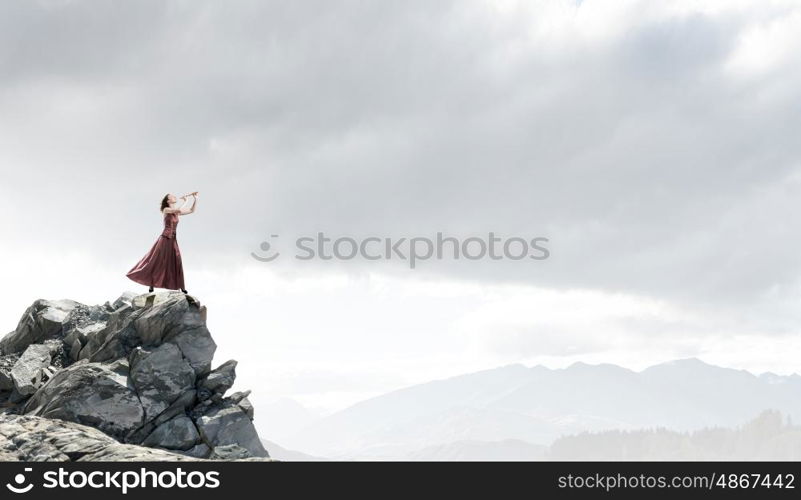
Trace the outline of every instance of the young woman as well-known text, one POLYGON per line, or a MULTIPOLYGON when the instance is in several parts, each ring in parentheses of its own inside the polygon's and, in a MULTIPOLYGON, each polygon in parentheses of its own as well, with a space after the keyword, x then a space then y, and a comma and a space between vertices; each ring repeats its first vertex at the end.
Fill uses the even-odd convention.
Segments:
POLYGON ((148 286, 152 293, 155 287, 175 290, 179 289, 184 293, 188 293, 185 287, 181 256, 176 237, 176 229, 180 215, 193 214, 197 206, 198 192, 194 192, 180 197, 183 202, 179 208, 175 206, 178 199, 173 194, 166 194, 161 203, 161 211, 163 215, 164 225, 163 232, 147 254, 127 273, 127 277, 140 284, 148 286), (193 197, 192 208, 184 208, 189 197, 193 197))

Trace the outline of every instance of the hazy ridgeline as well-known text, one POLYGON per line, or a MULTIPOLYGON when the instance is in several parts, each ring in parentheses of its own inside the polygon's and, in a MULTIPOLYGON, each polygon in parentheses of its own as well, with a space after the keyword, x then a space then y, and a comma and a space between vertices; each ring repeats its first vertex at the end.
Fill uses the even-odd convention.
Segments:
POLYGON ((544 458, 553 460, 801 460, 801 426, 793 425, 791 418, 775 410, 766 410, 756 418, 737 428, 712 427, 690 432, 677 432, 664 428, 630 431, 617 430, 592 433, 587 432, 558 439, 550 446, 544 458))
POLYGON ((617 365, 577 363, 559 370, 540 366, 511 365, 411 386, 365 400, 336 413, 314 419, 309 417, 304 425, 292 427, 283 423, 302 415, 297 406, 283 409, 265 406, 266 422, 273 422, 271 439, 292 450, 334 459, 497 460, 582 459, 748 459, 759 460, 799 457, 798 429, 788 423, 801 416, 801 378, 796 374, 783 376, 768 372, 757 375, 747 371, 711 365, 693 357, 654 365, 638 372, 617 365))

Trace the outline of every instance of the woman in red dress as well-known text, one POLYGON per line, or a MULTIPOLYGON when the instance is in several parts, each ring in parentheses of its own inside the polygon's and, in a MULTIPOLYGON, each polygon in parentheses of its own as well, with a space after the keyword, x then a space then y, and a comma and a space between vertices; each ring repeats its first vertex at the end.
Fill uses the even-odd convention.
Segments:
POLYGON ((183 202, 180 207, 175 207, 177 199, 173 194, 166 194, 161 203, 161 211, 164 216, 164 230, 150 250, 127 274, 128 278, 140 284, 149 286, 149 291, 153 292, 154 287, 176 290, 180 289, 183 293, 188 293, 185 288, 181 256, 176 237, 176 232, 179 216, 194 213, 197 205, 198 193, 194 192, 180 197, 183 202), (194 199, 191 208, 183 208, 190 196, 194 199))

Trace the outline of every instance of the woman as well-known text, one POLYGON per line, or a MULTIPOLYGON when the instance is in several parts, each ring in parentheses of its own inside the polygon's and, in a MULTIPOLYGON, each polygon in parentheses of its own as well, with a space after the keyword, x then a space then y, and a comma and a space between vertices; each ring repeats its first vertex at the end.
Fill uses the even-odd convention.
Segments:
POLYGON ((183 202, 180 207, 175 207, 177 200, 173 194, 166 194, 161 203, 161 211, 164 217, 164 230, 151 249, 127 274, 130 279, 140 284, 149 286, 149 292, 153 292, 154 287, 176 290, 180 289, 184 294, 188 293, 185 288, 181 256, 176 237, 176 230, 179 216, 194 213, 197 206, 198 192, 194 192, 180 197, 183 202), (190 209, 183 208, 190 196, 194 199, 190 209))

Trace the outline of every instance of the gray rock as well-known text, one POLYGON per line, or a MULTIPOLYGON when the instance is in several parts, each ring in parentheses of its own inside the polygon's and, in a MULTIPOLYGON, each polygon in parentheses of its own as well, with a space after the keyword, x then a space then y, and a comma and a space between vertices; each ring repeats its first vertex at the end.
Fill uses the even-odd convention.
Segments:
POLYGON ((136 297, 133 302, 134 310, 123 319, 114 320, 114 324, 108 327, 109 332, 104 336, 102 344, 90 340, 82 351, 80 357, 95 361, 107 361, 126 356, 137 346, 157 346, 167 343, 175 344, 180 350, 183 356, 199 377, 210 372, 211 363, 216 347, 201 315, 199 304, 196 300, 180 292, 174 293, 170 292, 136 297), (142 297, 152 299, 142 303, 142 297))
POLYGON ((89 339, 94 338, 96 343, 103 335, 107 329, 107 322, 97 322, 82 325, 71 329, 64 337, 64 343, 69 350, 69 356, 72 361, 77 361, 80 357, 80 353, 83 348, 89 341, 89 339))
POLYGON ((251 402, 250 402, 248 398, 244 398, 238 402, 237 405, 248 417, 252 421, 254 418, 255 411, 253 406, 251 402))
POLYGON ((156 428, 142 443, 145 446, 164 448, 174 450, 188 450, 194 447, 200 441, 200 437, 194 422, 188 417, 184 415, 180 415, 164 423, 156 428))
POLYGON ((31 416, 23 416, 7 414, 0 414, 0 461, 191 461, 195 460, 187 455, 133 445, 122 444, 96 429, 74 423, 31 416))
POLYGON ((124 319, 115 317, 111 319, 105 328, 87 337, 86 342, 79 355, 79 359, 87 359, 94 362, 104 362, 126 357, 134 347, 142 344, 132 323, 132 318, 128 317, 124 319))
POLYGON ((86 342, 85 336, 77 327, 65 335, 63 340, 66 345, 71 346, 77 339, 80 345, 86 342))
POLYGON ((86 332, 86 340, 82 340, 83 348, 78 359, 89 359, 93 361, 105 361, 127 356, 131 347, 143 344, 132 324, 132 316, 133 308, 125 303, 122 307, 110 313, 103 329, 86 332))
POLYGON ((236 444, 229 444, 214 447, 210 456, 209 459, 214 460, 233 460, 250 458, 251 456, 250 451, 236 444))
POLYGON ((155 425, 160 425, 170 419, 177 415, 186 413, 186 411, 192 407, 196 401, 196 392, 193 388, 185 392, 177 399, 163 412, 153 421, 155 425))
POLYGON ((128 291, 125 292, 111 304, 113 310, 117 311, 126 306, 131 307, 134 300, 139 294, 134 292, 128 291))
POLYGON ((195 384, 195 373, 191 366, 187 363, 178 347, 170 343, 166 343, 150 351, 138 347, 131 354, 131 366, 130 379, 144 407, 147 421, 154 419, 171 405, 183 393, 193 388, 195 384))
POLYGON ((107 364, 106 367, 107 369, 120 375, 124 377, 128 377, 130 373, 130 367, 128 359, 119 359, 107 364))
POLYGON ((175 343, 199 377, 210 372, 211 363, 216 346, 206 326, 200 311, 200 306, 196 299, 179 292, 180 293, 160 294, 152 306, 145 308, 135 321, 135 327, 144 345, 156 345, 166 342, 175 343))
POLYGON ((33 344, 28 346, 22 355, 17 361, 12 369, 10 374, 17 392, 23 396, 31 395, 43 384, 43 370, 50 366, 51 360, 51 351, 50 347, 42 344, 33 344))
POLYGON ((63 324, 63 337, 68 346, 71 346, 75 337, 79 338, 82 344, 85 344, 88 336, 93 335, 105 328, 112 313, 102 306, 90 306, 79 304, 70 311, 63 324))
MULTIPOLYGON (((53 447, 36 447, 34 441, 12 441, 13 431, 8 433, 12 459, 61 460, 92 456, 99 460, 143 456, 137 447, 126 448, 127 444, 145 444, 156 449, 174 450, 183 456, 203 458, 213 455, 220 460, 268 456, 252 424, 253 408, 247 397, 251 391, 241 392, 225 397, 235 381, 236 360, 227 361, 212 371, 211 365, 216 346, 206 326, 207 310, 195 297, 175 292, 138 295, 125 294, 113 302, 98 306, 88 306, 71 301, 36 301, 26 312, 16 330, 0 341, 0 401, 6 414, 22 414, 27 420, 8 422, 9 428, 17 429, 20 422, 59 433, 62 425, 87 425, 105 433, 111 444, 96 445, 78 442, 74 453, 69 442, 53 447), (91 454, 90 449, 104 450, 91 454)), ((5 422, 0 417, 0 436, 5 422)))
POLYGON ((75 338, 72 343, 70 347, 69 356, 72 361, 77 361, 80 356, 80 352, 83 346, 78 338, 75 338))
POLYGON ((143 426, 133 433, 128 436, 126 440, 131 443, 140 444, 148 435, 154 431, 156 427, 179 415, 185 415, 188 409, 192 408, 196 400, 196 390, 188 390, 183 394, 165 410, 154 419, 147 422, 143 426))
POLYGON ((233 404, 237 404, 242 400, 246 398, 252 393, 249 389, 245 391, 238 391, 225 398, 225 400, 233 404))
POLYGON ((224 402, 227 404, 236 405, 252 420, 254 419, 255 410, 248 397, 251 393, 250 389, 245 391, 239 391, 234 393, 228 397, 224 398, 224 402))
POLYGON ((197 419, 196 424, 204 441, 214 448, 231 444, 237 444, 248 450, 251 456, 258 457, 265 457, 269 456, 267 451, 263 446, 252 422, 245 412, 236 405, 228 406, 214 406, 208 412, 197 419))
POLYGON ((109 369, 107 364, 89 363, 84 361, 75 364, 58 372, 55 376, 35 392, 27 402, 22 410, 24 414, 60 419, 92 426, 119 440, 123 440, 126 435, 136 430, 144 424, 144 411, 138 396, 128 385, 125 377, 109 369))
POLYGON ((9 391, 14 388, 14 384, 10 374, 10 370, 0 368, 0 391, 9 391))
POLYGON ((51 301, 40 299, 33 303, 25 312, 19 322, 15 331, 8 334, 0 341, 0 353, 5 354, 21 353, 31 344, 41 343, 45 340, 59 337, 62 333, 63 325, 69 313, 80 304, 70 300, 51 301))
POLYGON ((208 458, 212 451, 210 447, 204 443, 201 443, 188 450, 180 452, 188 456, 196 458, 208 458))
POLYGON ((202 378, 198 386, 199 390, 204 394, 199 398, 206 399, 215 393, 223 395, 233 386, 236 376, 235 369, 238 363, 234 360, 229 360, 210 372, 209 374, 202 378))
POLYGON ((19 393, 15 386, 8 398, 8 402, 16 405, 25 401, 30 395, 23 395, 19 393))

